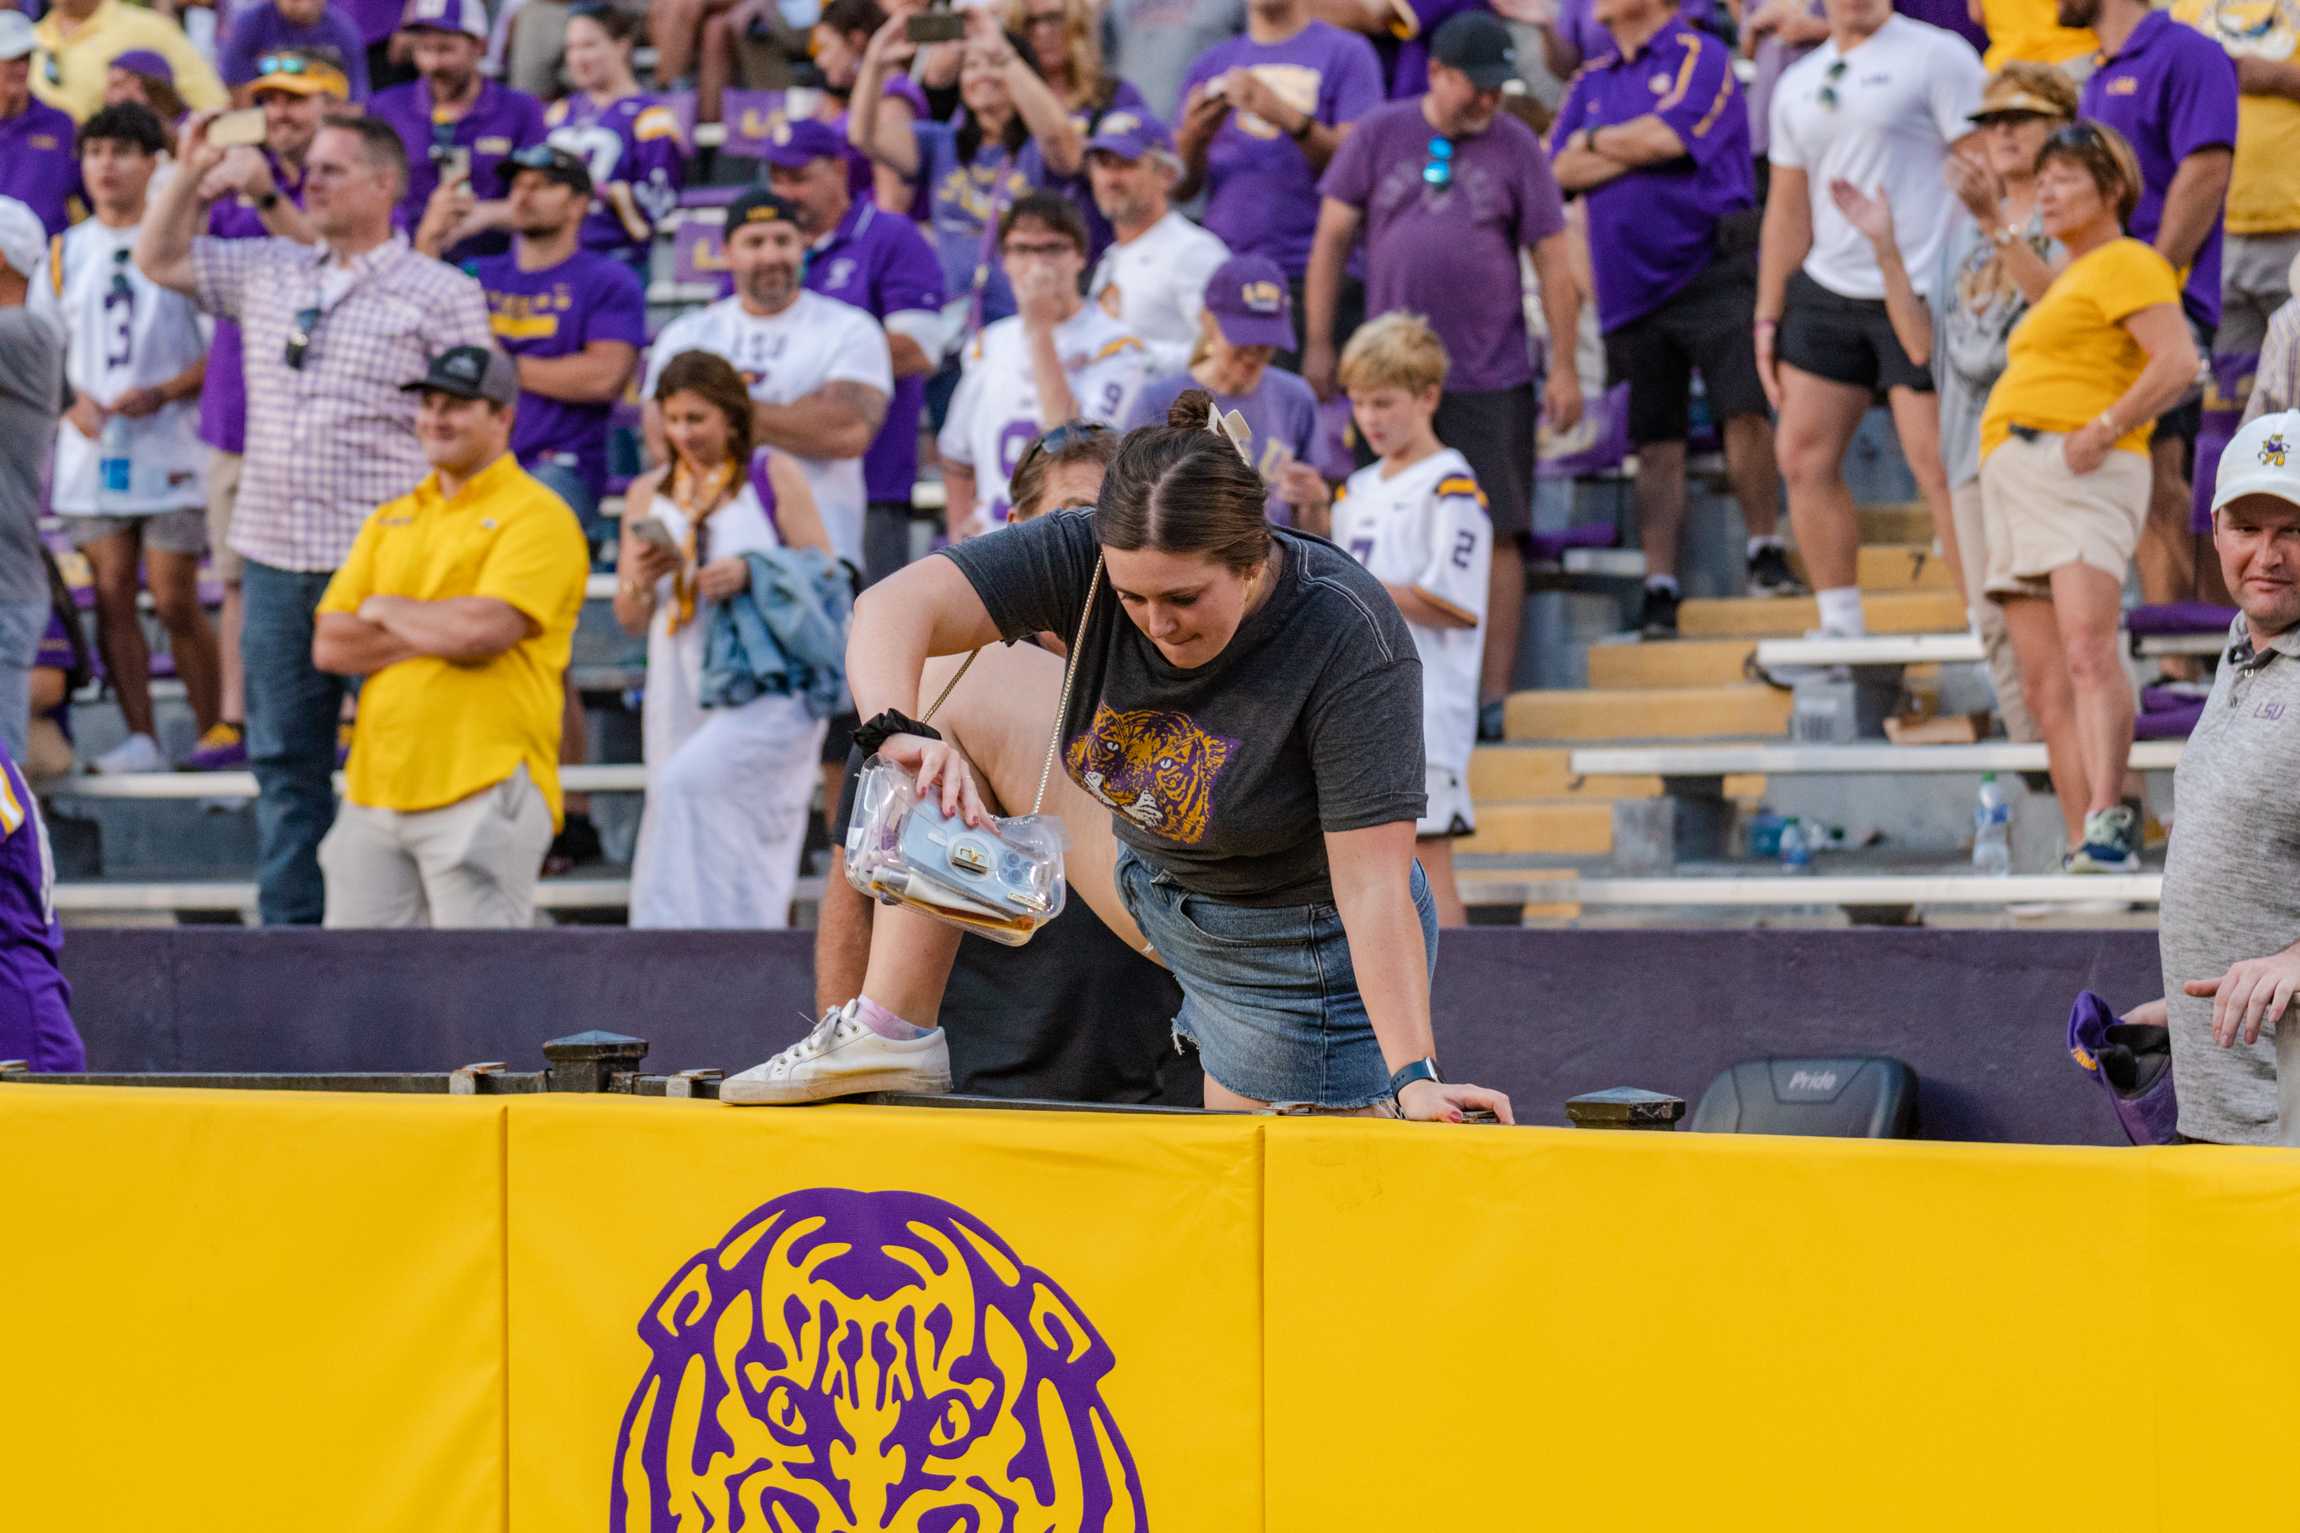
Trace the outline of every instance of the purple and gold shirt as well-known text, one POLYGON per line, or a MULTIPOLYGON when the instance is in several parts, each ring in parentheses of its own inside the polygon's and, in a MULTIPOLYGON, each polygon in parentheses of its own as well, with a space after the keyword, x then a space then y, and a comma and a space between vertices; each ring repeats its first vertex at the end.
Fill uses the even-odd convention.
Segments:
MULTIPOLYGON (((936 315, 945 301, 940 262, 916 225, 907 219, 887 214, 868 201, 856 201, 838 227, 809 253, 804 279, 807 289, 859 308, 884 324, 890 315, 906 312, 936 315)), ((917 476, 919 424, 924 402, 924 376, 897 377, 884 422, 864 459, 866 495, 871 502, 909 503, 917 476)))
POLYGON ((1611 52, 1578 72, 1559 111, 1550 141, 1553 153, 1582 132, 1658 114, 1688 149, 1684 158, 1637 168, 1584 193, 1600 327, 1609 333, 1654 311, 1708 268, 1717 251, 1717 225, 1726 214, 1754 207, 1748 115, 1726 45, 1678 20, 1667 24, 1632 55, 1611 52))
POLYGON ((677 203, 687 172, 689 151, 672 108, 640 93, 600 107, 587 93, 577 92, 551 104, 545 115, 548 142, 584 159, 597 193, 581 227, 582 247, 633 264, 645 257, 647 244, 634 240, 606 199, 605 188, 612 183, 627 183, 640 216, 651 228, 660 225, 677 203))
MULTIPOLYGON (((2083 88, 2081 114, 2114 128, 2131 144, 2140 163, 2144 188, 2127 229, 2133 237, 2153 243, 2161 224, 2166 194, 2183 158, 2206 148, 2233 148, 2236 136, 2238 92, 2233 62, 2219 42, 2157 10, 2144 17, 2114 57, 2101 60, 2083 88)), ((2222 218, 2216 213, 2212 228, 2184 275, 2183 306, 2191 320, 2216 328, 2221 310, 2222 218)))
MULTIPOLYGON (((498 166, 511 154, 546 137, 542 108, 534 98, 492 80, 481 80, 478 98, 470 110, 452 123, 435 121, 429 82, 421 78, 377 93, 368 104, 368 114, 391 125, 401 138, 409 159, 409 184, 398 213, 402 227, 413 232, 440 181, 442 165, 453 155, 468 155, 473 191, 483 200, 499 196, 498 166)), ((442 254, 450 264, 464 264, 474 259, 500 253, 508 247, 508 234, 496 230, 459 243, 442 254)))
POLYGON ((71 116, 34 98, 16 116, 0 119, 0 194, 24 202, 41 221, 50 237, 61 234, 71 220, 69 203, 82 195, 80 171, 75 151, 76 128, 71 116))
MULTIPOLYGON (((558 266, 521 271, 515 252, 482 260, 474 272, 485 294, 494 341, 513 357, 555 358, 578 354, 595 341, 621 341, 637 349, 646 346, 645 298, 638 279, 625 263, 599 252, 581 249, 558 266)), ((574 403, 522 390, 514 420, 509 448, 524 469, 552 460, 578 472, 595 496, 603 492, 607 476, 606 441, 613 404, 574 403)))
POLYGON ((70 1015, 71 988, 60 972, 62 929, 54 909, 54 863, 37 805, 15 762, 0 747, 0 1056, 27 1059, 34 1071, 77 1071, 85 1068, 85 1052, 70 1015))
MULTIPOLYGON (((1306 271, 1319 205, 1319 182, 1303 150, 1280 128, 1252 114, 1228 112, 1207 147, 1207 207, 1202 222, 1236 254, 1260 254, 1275 260, 1290 278, 1300 279, 1306 271)), ((1185 83, 1185 95, 1203 83, 1234 69, 1248 68, 1288 104, 1330 126, 1353 123, 1382 103, 1385 95, 1380 63, 1368 39, 1314 20, 1284 42, 1264 45, 1242 36, 1208 51, 1193 64, 1185 83)))

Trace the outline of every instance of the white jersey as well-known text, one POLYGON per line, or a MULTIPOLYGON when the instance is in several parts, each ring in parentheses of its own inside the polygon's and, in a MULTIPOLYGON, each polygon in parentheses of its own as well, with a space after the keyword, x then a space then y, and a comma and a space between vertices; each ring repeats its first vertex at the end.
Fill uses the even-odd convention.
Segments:
MULTIPOLYGON (((152 283, 131 260, 137 229, 113 229, 89 217, 51 241, 48 264, 31 285, 31 303, 56 317, 67 335, 66 377, 73 391, 107 407, 130 390, 157 386, 183 373, 208 351, 198 312, 191 299, 152 283)), ((58 423, 51 506, 61 515, 139 515, 205 505, 207 449, 197 436, 197 393, 141 418, 123 420, 129 480, 125 489, 106 490, 100 480, 101 439, 89 439, 67 421, 58 423)))
POLYGON ((1424 737, 1426 762, 1465 775, 1476 736, 1476 717, 1493 539, 1485 498, 1467 461, 1455 450, 1445 449, 1387 479, 1379 462, 1355 472, 1337 495, 1333 511, 1333 538, 1387 586, 1408 587, 1428 601, 1469 621, 1469 626, 1439 628, 1408 621, 1424 671, 1424 737))
MULTIPOLYGON (((838 300, 804 290, 776 316, 760 316, 747 311, 739 297, 730 297, 671 320, 651 344, 642 397, 652 401, 660 374, 672 358, 687 350, 703 350, 724 357, 744 376, 754 402, 789 405, 839 380, 860 383, 891 399, 893 384, 890 350, 883 329, 869 313, 838 300)), ((862 532, 867 500, 862 457, 826 459, 791 454, 811 488, 836 554, 859 567, 863 563, 862 532)))
POLYGON ((1977 109, 1986 74, 1976 53, 1962 36, 1895 14, 1879 30, 1845 53, 1830 39, 1793 64, 1779 80, 1770 108, 1770 162, 1806 172, 1813 242, 1802 268, 1811 279, 1842 297, 1880 301, 1885 291, 1871 243, 1843 217, 1829 191, 1833 180, 1845 179, 1890 207, 1903 262, 1920 294, 1929 294, 1942 236, 1955 209, 1941 171, 1951 143, 1973 131, 1967 115, 1977 109))
MULTIPOLYGON (((986 326, 964 353, 965 368, 937 441, 944 460, 972 468, 975 478, 975 512, 989 522, 1003 522, 1008 510, 1008 480, 1030 441, 1059 422, 1042 422, 1023 321, 1017 315, 986 326)), ((1054 331, 1056 346, 1080 417, 1118 426, 1131 414, 1135 398, 1149 376, 1148 352, 1125 325, 1087 304, 1054 331)))
POLYGON ((1214 271, 1229 259, 1230 251, 1220 238, 1172 211, 1131 242, 1111 244, 1096 267, 1089 289, 1090 300, 1136 335, 1150 352, 1155 377, 1184 371, 1198 339, 1205 289, 1214 271))

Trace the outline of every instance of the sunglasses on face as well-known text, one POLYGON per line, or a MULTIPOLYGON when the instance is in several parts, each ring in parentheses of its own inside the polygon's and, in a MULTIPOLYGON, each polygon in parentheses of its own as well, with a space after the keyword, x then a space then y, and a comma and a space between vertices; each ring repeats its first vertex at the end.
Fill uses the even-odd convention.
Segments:
POLYGON ((1005 256, 1011 258, 1041 258, 1052 259, 1073 253, 1075 248, 1069 241, 1017 241, 1007 243, 1002 249, 1005 256))
POLYGON ((315 306, 299 310, 294 317, 284 351, 284 362, 291 370, 300 371, 305 367, 313 339, 313 334, 323 312, 315 306))
POLYGON ((1849 60, 1839 59, 1831 64, 1825 72, 1825 83, 1817 95, 1818 102, 1827 110, 1835 110, 1841 102, 1837 86, 1849 69, 1849 60))
POLYGON ((1442 137, 1432 137, 1428 146, 1428 159, 1422 171, 1422 180, 1431 187, 1442 189, 1450 185, 1453 178, 1453 160, 1455 149, 1452 140, 1442 137))

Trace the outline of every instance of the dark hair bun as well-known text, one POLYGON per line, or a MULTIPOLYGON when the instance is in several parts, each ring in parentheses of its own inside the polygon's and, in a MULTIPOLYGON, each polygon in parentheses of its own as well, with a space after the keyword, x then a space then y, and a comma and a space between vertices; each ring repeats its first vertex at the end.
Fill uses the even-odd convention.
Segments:
POLYGON ((1183 391, 1168 409, 1166 424, 1170 429, 1204 429, 1214 406, 1213 395, 1201 388, 1191 388, 1183 391))

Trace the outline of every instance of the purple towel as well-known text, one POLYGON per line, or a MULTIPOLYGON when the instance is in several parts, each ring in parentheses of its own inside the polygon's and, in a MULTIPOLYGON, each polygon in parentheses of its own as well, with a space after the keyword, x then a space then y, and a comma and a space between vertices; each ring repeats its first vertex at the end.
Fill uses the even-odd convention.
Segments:
POLYGON ((2235 608, 2200 602, 2182 602, 2138 606, 2125 613, 2124 624, 2127 633, 2144 636, 2183 635, 2205 633, 2218 635, 2227 633, 2238 614, 2235 608))
POLYGON ((2120 1126, 2136 1146, 2179 1143, 2177 1098, 2165 1028, 2118 1022, 2105 1001, 2087 989, 2076 998, 2070 1014, 2067 1037, 2069 1052, 2076 1063, 2096 1080, 2107 1094, 2120 1126))
POLYGON ((2143 690, 2143 708, 2135 715, 2134 736, 2135 741, 2148 740, 2187 739, 2201 719, 2206 705, 2206 699, 2159 693, 2154 706, 2150 705, 2149 694, 2160 692, 2155 687, 2143 690))

